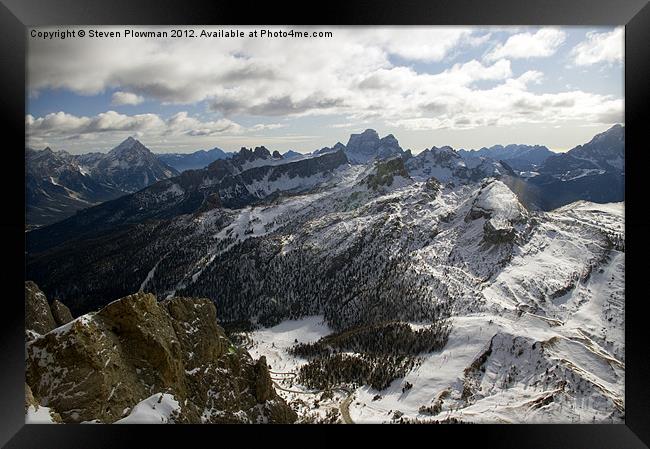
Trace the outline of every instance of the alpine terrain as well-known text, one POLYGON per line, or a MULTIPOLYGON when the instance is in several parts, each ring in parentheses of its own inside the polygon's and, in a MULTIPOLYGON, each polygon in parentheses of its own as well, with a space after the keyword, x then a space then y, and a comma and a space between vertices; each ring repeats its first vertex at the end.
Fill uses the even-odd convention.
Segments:
POLYGON ((212 162, 219 159, 226 159, 233 154, 224 151, 218 148, 214 148, 209 150, 199 150, 192 153, 162 153, 156 155, 159 160, 171 167, 180 172, 197 169, 204 168, 212 162))
POLYGON ((156 182, 180 174, 177 170, 165 164, 140 142, 130 137, 107 153, 90 153, 79 155, 73 155, 64 151, 53 152, 49 147, 42 150, 26 149, 26 221, 29 228, 50 224, 68 217, 80 210, 144 188, 156 182))
POLYGON ((27 232, 27 416, 65 422, 290 422, 351 423, 415 422, 562 423, 622 423, 625 415, 624 286, 624 127, 617 126, 566 153, 556 154, 543 147, 506 146, 465 153, 434 145, 416 154, 401 148, 396 137, 369 130, 307 155, 284 154, 259 146, 178 174, 148 172, 148 178, 134 176, 119 147, 85 171, 105 173, 95 178, 105 186, 128 186, 133 192, 82 210, 62 221, 27 232), (124 168, 131 182, 108 168, 124 168))

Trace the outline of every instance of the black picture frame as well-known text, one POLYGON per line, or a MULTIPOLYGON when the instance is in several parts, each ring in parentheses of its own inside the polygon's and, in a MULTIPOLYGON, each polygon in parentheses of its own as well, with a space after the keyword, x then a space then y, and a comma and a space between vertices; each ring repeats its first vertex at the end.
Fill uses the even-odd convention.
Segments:
POLYGON ((650 57, 650 6, 646 0, 533 0, 524 2, 515 0, 373 1, 344 2, 330 1, 321 4, 264 2, 253 4, 243 2, 99 0, 79 2, 71 0, 0 0, 1 98, 0 107, 5 149, 1 156, 7 162, 1 171, 4 210, 0 214, 0 232, 4 242, 3 297, 0 321, 0 443, 8 448, 47 447, 65 448, 134 447, 138 437, 154 448, 157 444, 196 446, 202 441, 229 444, 310 444, 323 441, 332 444, 358 436, 381 441, 394 435, 401 444, 441 444, 450 438, 454 445, 470 443, 473 447, 536 448, 641 448, 650 446, 650 371, 649 342, 644 307, 647 296, 644 284, 650 227, 646 195, 647 147, 645 111, 650 103, 648 88, 650 57), (261 433, 244 426, 53 426, 24 424, 24 309, 22 305, 24 270, 24 207, 23 172, 16 169, 24 165, 25 115, 25 74, 26 27, 46 25, 189 24, 245 24, 432 25, 625 25, 626 210, 625 214, 626 252, 626 333, 625 425, 585 424, 541 425, 397 426, 266 426, 261 433))

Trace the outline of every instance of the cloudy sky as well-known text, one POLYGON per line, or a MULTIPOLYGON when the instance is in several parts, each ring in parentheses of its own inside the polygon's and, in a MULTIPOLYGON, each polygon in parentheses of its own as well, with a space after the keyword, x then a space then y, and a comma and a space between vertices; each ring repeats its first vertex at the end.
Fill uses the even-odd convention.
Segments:
MULTIPOLYGON (((77 153, 108 150, 131 134, 155 152, 186 152, 216 147, 228 150, 263 145, 272 150, 306 152, 348 140, 349 135, 374 127, 380 135, 395 134, 403 148, 417 152, 435 145, 469 148, 512 143, 543 144, 555 151, 565 151, 617 123, 624 123, 623 57, 624 28, 546 27, 467 28, 439 27, 350 27, 312 28, 282 27, 286 30, 331 31, 333 37, 311 38, 83 38, 54 39, 28 38, 28 81, 26 127, 28 145, 34 148, 50 147, 77 153)), ((277 29, 272 27, 194 27, 196 31, 236 30, 277 29)), ((91 28, 123 32, 124 27, 91 28)), ((128 27, 142 31, 156 28, 128 27)))

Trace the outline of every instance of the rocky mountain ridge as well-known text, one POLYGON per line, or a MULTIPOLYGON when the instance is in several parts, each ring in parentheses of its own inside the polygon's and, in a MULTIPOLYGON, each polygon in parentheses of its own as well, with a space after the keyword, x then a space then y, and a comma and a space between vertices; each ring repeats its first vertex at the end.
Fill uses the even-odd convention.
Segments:
MULTIPOLYGON (((326 147, 306 155, 288 151, 284 156, 277 151, 271 152, 262 146, 250 150, 245 148, 234 154, 226 153, 216 148, 207 152, 201 151, 189 154, 154 155, 135 139, 129 138, 106 155, 95 153, 73 156, 65 152, 53 152, 48 149, 38 152, 27 150, 27 222, 30 228, 62 219, 81 209, 139 190, 157 180, 169 178, 179 173, 159 160, 175 161, 183 171, 203 170, 212 164, 211 172, 234 175, 253 168, 280 165, 342 151, 349 163, 363 165, 400 155, 405 160, 410 174, 420 178, 434 176, 440 180, 470 182, 490 176, 521 176, 517 189, 525 203, 547 210, 581 199, 603 202, 621 200, 624 171, 624 127, 617 125, 588 142, 562 154, 554 154, 545 147, 521 145, 494 146, 473 151, 455 150, 447 146, 439 148, 434 146, 413 156, 410 151, 403 151, 393 134, 380 138, 376 130, 368 129, 362 133, 351 135, 346 146, 339 142, 332 147, 326 147)), ((238 202, 242 204, 250 202, 249 189, 240 185, 227 195, 230 201, 242 194, 249 197, 238 202)))
POLYGON ((264 356, 255 362, 249 354, 233 345, 217 323, 215 305, 206 299, 174 297, 159 303, 152 294, 138 293, 115 301, 96 312, 90 313, 57 327, 45 307, 47 301, 36 285, 28 281, 26 285, 26 308, 34 312, 28 316, 26 351, 26 408, 29 413, 44 407, 54 422, 76 423, 83 422, 154 422, 193 423, 292 423, 297 414, 275 393, 264 356))
MULTIPOLYGON (((202 170, 190 170, 131 195, 80 212, 74 219, 29 233, 27 273, 49 296, 61 299, 75 315, 86 314, 68 326, 82 342, 85 334, 98 335, 91 353, 105 352, 129 363, 108 367, 106 376, 131 376, 132 366, 142 370, 147 389, 129 385, 101 420, 131 419, 159 404, 154 420, 177 422, 202 416, 208 396, 183 375, 171 358, 193 371, 183 333, 175 335, 182 353, 166 337, 145 357, 137 353, 147 331, 121 321, 125 316, 153 316, 157 329, 195 328, 175 321, 172 304, 185 311, 187 298, 200 298, 201 316, 211 316, 210 304, 219 311, 219 324, 244 330, 240 336, 254 354, 288 375, 279 394, 307 414, 325 404, 336 413, 321 418, 336 422, 338 410, 345 419, 363 422, 456 420, 466 422, 621 422, 624 417, 624 204, 597 204, 580 200, 548 212, 527 201, 532 184, 504 162, 486 158, 465 159, 450 147, 434 147, 416 155, 398 150, 389 138, 383 144, 390 156, 352 164, 346 146, 291 160, 265 148, 243 149, 231 159, 215 161, 202 170), (138 404, 124 417, 118 413, 127 392, 136 391, 138 404), (114 354, 111 344, 129 335, 129 349, 114 354), (198 406, 178 414, 186 400, 198 406), (129 361, 153 356, 141 367, 129 361), (303 389, 324 389, 318 397, 303 389), (333 396, 341 405, 334 411, 333 396)), ((60 368, 59 362, 37 362, 45 345, 65 345, 68 337, 58 340, 49 331, 31 354, 31 369, 43 378, 43 367, 60 368)), ((380 149, 378 134, 365 132, 352 146, 355 157, 380 149)), ((580 151, 603 156, 610 138, 602 136, 580 151)), ((31 384, 33 398, 46 407, 49 389, 31 384)), ((68 404, 54 408, 61 420, 72 420, 72 398, 68 404)), ((99 383, 96 396, 114 399, 105 384, 99 383)))
POLYGON ((103 157, 88 167, 92 176, 101 182, 113 186, 129 193, 140 190, 158 181, 178 175, 178 171, 161 162, 149 149, 136 139, 129 137, 110 151, 103 157))
POLYGON ((505 146, 501 145, 496 145, 489 147, 483 147, 478 150, 466 150, 462 149, 458 150, 459 155, 465 159, 478 158, 487 158, 499 161, 504 161, 513 169, 519 171, 532 171, 541 164, 549 157, 555 154, 546 147, 539 145, 524 145, 510 144, 505 146))
POLYGON ((584 145, 579 145, 565 153, 550 156, 537 168, 535 174, 527 179, 527 183, 530 187, 528 202, 536 204, 543 209, 550 210, 578 200, 584 200, 602 203, 623 201, 625 188, 625 127, 620 125, 615 125, 606 131, 597 135, 584 145))
POLYGON ((182 215, 222 208, 239 208, 270 199, 276 195, 309 190, 334 179, 337 170, 349 164, 343 151, 324 154, 317 157, 285 161, 280 157, 274 157, 265 147, 258 147, 253 150, 243 149, 236 155, 228 159, 215 161, 202 170, 189 170, 176 177, 159 182, 138 192, 80 211, 76 215, 48 227, 29 232, 27 244, 31 251, 40 251, 73 238, 88 237, 129 225, 142 223, 148 220, 163 220, 182 215))
POLYGON ((46 225, 65 219, 78 211, 141 189, 160 180, 169 178, 178 174, 176 170, 164 164, 140 142, 130 137, 107 153, 91 153, 80 155, 73 155, 64 151, 53 152, 49 147, 41 151, 26 149, 25 157, 26 173, 26 222, 31 227, 46 225))

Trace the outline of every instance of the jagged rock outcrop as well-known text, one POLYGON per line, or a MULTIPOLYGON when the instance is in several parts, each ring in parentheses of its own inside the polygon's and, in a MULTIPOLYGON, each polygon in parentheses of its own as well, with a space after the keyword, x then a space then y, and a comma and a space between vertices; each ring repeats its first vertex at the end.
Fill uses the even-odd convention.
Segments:
POLYGON ((26 330, 30 330, 40 334, 44 334, 50 331, 56 327, 55 321, 45 295, 33 281, 25 281, 25 320, 26 330))
POLYGON ((487 220, 484 226, 484 240, 489 243, 499 244, 513 241, 516 236, 515 228, 509 225, 499 227, 493 220, 487 220))
POLYGON ((60 301, 55 299, 50 306, 51 311, 55 322, 57 326, 61 326, 70 322, 74 319, 68 307, 60 301))
POLYGON ((432 176, 432 177, 428 178, 426 182, 425 181, 424 189, 431 194, 432 199, 436 199, 435 198, 439 193, 441 189, 441 184, 436 178, 432 176))
POLYGON ((42 335, 52 330, 57 327, 72 321, 73 317, 67 306, 55 299, 50 306, 45 295, 33 281, 25 281, 25 322, 26 338, 28 342, 37 335, 42 335))
POLYGON ((257 377, 255 389, 255 394, 258 401, 263 402, 272 398, 274 391, 271 378, 268 369, 268 365, 265 356, 261 356, 255 366, 257 377))
POLYGON ((351 163, 366 163, 370 161, 383 159, 403 153, 403 149, 399 145, 397 139, 391 134, 380 139, 376 130, 368 129, 360 134, 352 134, 345 148, 346 154, 351 163))
POLYGON ((26 410, 31 406, 36 407, 40 406, 39 405, 34 398, 32 391, 28 384, 25 384, 25 408, 26 410))
POLYGON ((297 416, 269 384, 270 378, 265 359, 255 363, 248 353, 232 345, 217 323, 215 305, 207 299, 187 298, 173 298, 158 302, 152 294, 138 293, 110 303, 98 312, 85 315, 28 343, 26 349, 27 381, 37 402, 58 413, 64 423, 91 421, 112 423, 128 415, 135 405, 157 393, 172 398, 179 406, 168 422, 195 423, 262 422, 294 422, 297 416))

